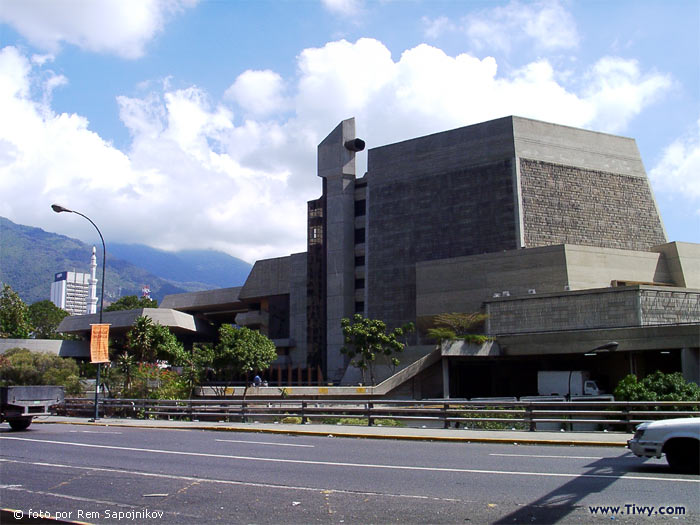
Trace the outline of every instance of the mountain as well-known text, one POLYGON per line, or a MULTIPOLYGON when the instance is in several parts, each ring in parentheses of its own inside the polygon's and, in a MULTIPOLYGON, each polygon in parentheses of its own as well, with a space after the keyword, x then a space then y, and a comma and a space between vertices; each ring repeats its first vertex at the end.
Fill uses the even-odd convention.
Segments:
MULTIPOLYGON (((115 250, 108 244, 105 286, 105 304, 125 295, 140 295, 142 286, 147 284, 151 290, 151 296, 160 302, 164 296, 169 294, 240 285, 244 283, 251 266, 244 262, 219 252, 205 251, 166 252, 137 245, 115 245, 115 250), (227 275, 225 266, 227 261, 231 262, 232 268, 227 275)), ((66 236, 48 232, 38 228, 16 224, 0 216, 0 282, 8 284, 17 292, 27 305, 50 297, 50 287, 56 273, 66 271, 88 272, 92 246, 66 236)), ((98 246, 98 279, 101 279, 100 251, 98 246)))
POLYGON ((245 281, 251 269, 251 264, 219 251, 209 250, 188 250, 176 252, 165 251, 138 244, 128 244, 110 243, 109 250, 115 257, 122 259, 138 266, 165 279, 180 282, 202 283, 210 287, 221 288, 242 285, 245 281))

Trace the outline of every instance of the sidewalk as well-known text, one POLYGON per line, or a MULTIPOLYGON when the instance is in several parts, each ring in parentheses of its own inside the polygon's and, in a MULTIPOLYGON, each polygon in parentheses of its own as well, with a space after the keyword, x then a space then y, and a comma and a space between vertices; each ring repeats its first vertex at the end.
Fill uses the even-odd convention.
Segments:
POLYGON ((34 418, 33 424, 51 423, 96 426, 179 429, 198 430, 269 433, 316 436, 425 441, 500 443, 509 444, 534 444, 545 445, 625 447, 632 434, 621 432, 556 432, 542 431, 532 432, 516 430, 511 431, 501 430, 496 431, 429 428, 421 428, 311 424, 290 424, 217 422, 127 419, 105 418, 92 423, 86 418, 54 416, 34 418))

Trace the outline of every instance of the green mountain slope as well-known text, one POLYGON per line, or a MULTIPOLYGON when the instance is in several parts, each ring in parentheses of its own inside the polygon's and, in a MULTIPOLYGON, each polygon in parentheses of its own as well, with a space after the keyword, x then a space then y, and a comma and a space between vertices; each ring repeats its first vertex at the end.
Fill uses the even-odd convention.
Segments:
POLYGON ((117 257, 127 261, 157 275, 162 278, 178 282, 194 282, 203 283, 211 287, 222 288, 243 285, 251 269, 251 264, 221 252, 210 250, 190 250, 175 252, 169 252, 137 244, 127 244, 111 243, 108 250, 117 257))
MULTIPOLYGON (((32 227, 16 224, 0 216, 0 282, 9 284, 27 304, 50 298, 50 288, 56 273, 66 271, 88 272, 92 246, 71 238, 32 227)), ((167 294, 216 288, 221 286, 215 283, 198 282, 197 275, 182 280, 162 278, 157 269, 163 267, 167 275, 174 275, 169 268, 180 267, 180 275, 187 275, 179 258, 175 255, 175 262, 168 263, 168 251, 158 254, 162 259, 159 267, 146 260, 149 270, 112 253, 108 244, 105 286, 105 304, 125 295, 140 295, 142 285, 150 285, 151 296, 159 301, 167 294)), ((98 246, 98 279, 101 278, 101 250, 98 246)), ((206 272, 206 256, 201 254, 198 260, 206 272)), ((237 283, 233 276, 228 286, 241 285, 245 277, 237 283)))

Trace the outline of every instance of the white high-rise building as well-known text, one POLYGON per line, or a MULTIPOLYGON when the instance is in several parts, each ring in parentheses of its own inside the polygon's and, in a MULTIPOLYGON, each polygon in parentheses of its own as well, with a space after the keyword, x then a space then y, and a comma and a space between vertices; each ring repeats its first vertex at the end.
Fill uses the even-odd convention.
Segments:
POLYGON ((95 248, 93 247, 90 267, 92 273, 87 273, 71 271, 66 271, 55 274, 54 282, 51 285, 51 301, 58 307, 67 311, 72 315, 79 315, 96 313, 96 306, 97 302, 96 291, 96 286, 97 280, 95 276, 96 263, 95 248))

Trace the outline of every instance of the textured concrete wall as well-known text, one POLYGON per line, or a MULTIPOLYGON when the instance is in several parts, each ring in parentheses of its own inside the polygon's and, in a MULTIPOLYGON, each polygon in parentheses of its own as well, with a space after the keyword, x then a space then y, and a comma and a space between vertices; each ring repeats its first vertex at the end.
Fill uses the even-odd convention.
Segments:
MULTIPOLYGON (((368 250, 368 315, 386 320, 392 327, 415 319, 416 276, 415 262, 441 259, 517 248, 516 224, 513 194, 513 166, 510 160, 453 171, 444 171, 439 159, 433 155, 433 169, 419 178, 397 181, 383 172, 384 168, 371 164, 370 179, 368 250)), ((412 160, 399 144, 395 155, 410 164, 412 160)), ((451 156, 443 163, 450 166, 454 160, 451 156)), ((469 152, 464 150, 464 163, 468 162, 469 152)))
POLYGON ((667 263, 672 280, 676 285, 689 288, 700 289, 700 244, 695 244, 679 242, 673 242, 654 247, 653 246, 652 251, 662 253, 667 263))
POLYGON ((26 348, 33 352, 49 353, 63 357, 70 357, 89 358, 90 354, 90 341, 49 340, 43 339, 0 339, 0 354, 4 353, 8 350, 14 348, 26 348))
POLYGON ((326 372, 329 380, 337 381, 341 379, 345 369, 346 361, 345 356, 340 353, 344 340, 340 323, 342 318, 351 317, 354 312, 355 293, 354 260, 354 207, 355 153, 344 146, 346 142, 355 138, 355 119, 347 119, 339 124, 324 140, 318 147, 318 176, 325 178, 326 219, 326 372))
POLYGON ((657 287, 634 286, 533 296, 511 299, 492 300, 487 302, 488 324, 488 333, 492 335, 590 329, 633 327, 656 325, 700 322, 700 292, 657 287))
POLYGON ((290 267, 290 296, 289 300, 290 312, 290 338, 294 341, 296 346, 290 350, 290 358, 293 366, 305 365, 307 356, 307 266, 306 253, 299 253, 291 256, 290 267))
POLYGON ((642 325, 677 324, 700 322, 700 291, 696 292, 677 290, 653 289, 647 289, 641 291, 640 303, 642 325))
POLYGON ((279 295, 288 294, 290 290, 290 256, 256 261, 244 285, 240 290, 239 295, 241 299, 249 299, 275 295, 279 295))
POLYGON ((639 176, 605 172, 520 158, 519 162, 522 199, 525 247, 534 247, 564 243, 636 250, 647 250, 652 247, 666 242, 665 234, 647 179, 639 176))
POLYGON ((565 246, 568 281, 571 290, 576 290, 609 287, 612 280, 670 284, 684 286, 673 279, 669 271, 666 258, 658 253, 572 245, 565 246))
POLYGON ((434 315, 449 312, 472 312, 480 309, 484 301, 491 299, 495 293, 502 294, 505 290, 513 296, 522 296, 534 289, 537 294, 563 291, 567 283, 566 247, 561 245, 548 247, 519 250, 416 263, 416 279, 417 285, 416 308, 418 317, 434 315))
POLYGON ((646 175, 640 155, 634 139, 513 116, 512 121, 516 157, 598 171, 628 175, 646 179, 646 175))

